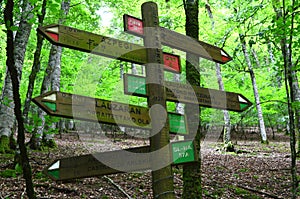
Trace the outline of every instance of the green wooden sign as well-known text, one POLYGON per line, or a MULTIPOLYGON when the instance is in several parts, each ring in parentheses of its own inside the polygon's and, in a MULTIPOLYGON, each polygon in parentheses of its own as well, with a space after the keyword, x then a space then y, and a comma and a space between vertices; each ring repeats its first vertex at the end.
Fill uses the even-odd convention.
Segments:
POLYGON ((173 162, 174 164, 178 164, 187 163, 195 161, 195 151, 193 143, 193 141, 184 141, 180 142, 176 142, 172 143, 172 156, 173 162))
MULTIPOLYGON (((252 104, 247 98, 240 94, 232 92, 229 92, 193 86, 176 82, 165 81, 164 83, 166 88, 166 96, 168 101, 187 103, 198 104, 205 107, 214 108, 239 112, 244 111, 249 108, 252 104)), ((131 95, 145 97, 147 96, 146 91, 146 82, 145 77, 133 75, 125 74, 124 77, 124 93, 131 95)))
POLYGON ((172 113, 173 114, 168 114, 170 126, 170 132, 177 132, 179 134, 189 134, 186 132, 188 132, 186 123, 186 119, 184 115, 172 113))
MULTIPOLYGON (((50 91, 40 96, 33 98, 33 102, 43 109, 47 114, 54 116, 84 120, 88 121, 119 125, 123 126, 127 126, 135 128, 150 129, 151 127, 151 119, 149 115, 149 109, 145 107, 133 105, 95 98, 62 92, 54 91, 50 91)), ((185 124, 185 117, 179 114, 168 112, 169 122, 170 129, 170 133, 175 134, 188 134, 185 124)))
POLYGON ((126 74, 124 76, 124 87, 125 93, 135 93, 136 95, 145 96, 146 96, 147 91, 146 90, 146 78, 144 77, 134 75, 130 75, 126 74))

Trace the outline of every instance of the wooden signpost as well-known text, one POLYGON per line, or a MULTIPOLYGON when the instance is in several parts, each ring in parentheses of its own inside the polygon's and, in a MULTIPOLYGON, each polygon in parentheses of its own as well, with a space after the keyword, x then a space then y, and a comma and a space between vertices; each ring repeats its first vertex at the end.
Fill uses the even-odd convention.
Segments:
MULTIPOLYGON (((53 180, 57 181, 61 181, 80 178, 84 178, 96 176, 107 175, 119 173, 140 171, 151 170, 150 155, 150 146, 144 146, 142 147, 138 147, 121 150, 90 154, 77 156, 58 159, 49 165, 44 169, 44 173, 48 176, 53 180)), ((192 144, 192 141, 184 141, 180 142, 174 142, 170 145, 172 153, 172 156, 170 162, 173 165, 186 164, 195 160, 194 147, 192 144)))
MULTIPOLYGON (((146 48, 142 46, 124 41, 100 35, 70 27, 62 25, 57 24, 53 24, 37 28, 39 33, 40 33, 53 44, 81 51, 95 54, 124 61, 130 62, 138 64, 143 64, 147 63, 146 48)), ((180 59, 179 55, 175 55, 168 53, 163 54, 164 57, 165 69, 174 72, 179 73, 181 72, 180 59)))
MULTIPOLYGON (((201 106, 240 112, 244 111, 252 105, 252 104, 247 98, 240 94, 232 92, 227 92, 218 90, 192 86, 176 82, 171 82, 165 81, 166 93, 166 97, 168 101, 197 104, 201 106)), ((146 88, 146 81, 145 77, 134 75, 124 74, 124 93, 127 94, 144 97, 147 97, 146 88)))
POLYGON ((171 150, 166 146, 170 144, 169 130, 170 130, 168 122, 162 123, 164 119, 169 119, 166 113, 166 97, 164 83, 163 57, 161 46, 161 39, 159 27, 159 21, 157 4, 153 2, 147 2, 142 4, 142 16, 144 28, 144 44, 147 49, 147 63, 145 67, 146 71, 146 78, 148 98, 148 107, 151 108, 150 115, 152 119, 151 129, 150 146, 151 153, 158 151, 157 153, 151 157, 152 183, 153 194, 154 198, 160 198, 171 199, 175 198, 173 175, 172 168, 168 161, 171 156, 171 150))
MULTIPOLYGON (((222 64, 224 64, 232 60, 232 59, 223 49, 216 46, 211 45, 202 41, 198 41, 176 32, 162 27, 160 27, 160 31, 161 43, 168 46, 187 52, 192 53, 199 56, 216 62, 222 64)), ((142 20, 132 16, 124 14, 123 18, 124 24, 124 30, 129 33, 137 36, 144 37, 144 33, 143 29, 144 25, 142 20)))
MULTIPOLYGON (((116 125, 126 126, 138 128, 149 129, 151 128, 151 120, 149 114, 149 109, 145 107, 110 101, 97 98, 93 98, 84 96, 61 92, 55 91, 50 91, 40 96, 33 98, 33 102, 43 109, 46 113, 53 116, 57 116, 67 118, 77 119, 95 122, 111 124, 116 125)), ((170 133, 177 134, 182 134, 184 135, 188 133, 185 123, 185 116, 180 114, 174 113, 167 113, 171 119, 169 120, 170 128, 170 133)))
POLYGON ((48 166, 45 171, 48 176, 54 180, 63 180, 126 172, 146 170, 152 170, 152 178, 153 198, 171 199, 175 198, 173 183, 172 165, 189 163, 197 161, 199 154, 196 154, 192 140, 180 142, 170 143, 169 133, 188 134, 188 128, 185 124, 185 116, 166 112, 166 100, 178 102, 198 104, 203 106, 242 112, 253 104, 241 94, 197 87, 192 87, 184 84, 164 81, 164 70, 181 73, 180 56, 162 52, 161 45, 166 45, 222 64, 226 63, 232 59, 223 49, 203 42, 195 40, 186 36, 159 26, 159 22, 157 5, 152 2, 147 2, 142 5, 142 20, 128 15, 124 15, 124 24, 125 31, 144 38, 144 46, 131 43, 62 25, 55 24, 37 28, 40 33, 53 44, 81 51, 138 64, 144 64, 146 69, 146 78, 129 75, 125 75, 125 93, 147 97, 148 101, 148 108, 66 93, 53 91, 37 97, 32 100, 50 115, 118 125, 149 129, 151 134, 149 147, 140 147, 123 150, 99 153, 61 159, 48 166))

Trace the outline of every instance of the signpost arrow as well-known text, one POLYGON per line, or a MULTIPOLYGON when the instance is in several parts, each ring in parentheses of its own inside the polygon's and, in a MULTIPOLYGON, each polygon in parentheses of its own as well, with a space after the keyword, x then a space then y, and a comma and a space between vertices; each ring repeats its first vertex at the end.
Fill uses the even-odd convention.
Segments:
MULTIPOLYGON (((165 81, 166 92, 167 100, 170 101, 185 103, 199 104, 201 106, 221 109, 239 112, 243 111, 250 107, 252 104, 247 98, 240 94, 232 92, 227 92, 214 89, 203 88, 199 87, 193 87, 189 85, 175 82, 171 82, 165 81)), ((145 77, 138 76, 134 75, 124 74, 124 90, 125 94, 127 94, 144 97, 147 96, 146 91, 146 82, 145 77)))
POLYGON ((107 152, 84 155, 65 158, 60 159, 55 161, 44 169, 44 173, 48 176, 53 180, 67 180, 71 179, 82 178, 105 175, 113 174, 117 173, 138 171, 149 170, 150 168, 149 158, 146 154, 151 151, 149 147, 139 147, 125 150, 111 151, 107 152), (145 155, 138 156, 140 158, 136 158, 138 153, 145 153, 145 155))
MULTIPOLYGON (((144 64, 147 62, 146 55, 146 48, 142 46, 124 41, 100 35, 95 34, 63 25, 55 24, 37 28, 40 33, 53 44, 85 52, 101 55, 106 57, 118 59, 124 61, 140 64, 144 64)), ((168 53, 163 53, 165 69, 173 72, 180 73, 181 71, 180 60, 179 56, 168 53)))
MULTIPOLYGON (((138 128, 150 129, 150 125, 151 121, 149 114, 149 109, 146 107, 132 105, 95 98, 61 92, 55 91, 50 91, 40 96, 33 98, 33 102, 43 109, 47 114, 54 116, 59 116, 61 117, 78 119, 103 123, 113 124, 117 124, 121 126, 128 126, 138 128)), ((170 133, 187 134, 188 132, 185 123, 185 116, 180 114, 172 113, 168 113, 172 119, 169 120, 170 128, 170 133)))
MULTIPOLYGON (((165 28, 160 27, 160 32, 161 40, 162 44, 181 50, 187 52, 195 54, 199 56, 216 62, 222 64, 224 64, 232 60, 232 59, 223 49, 216 46, 211 45, 202 41, 197 41, 187 36, 165 28)), ((128 15, 123 15, 124 23, 124 30, 129 33, 142 37, 144 36, 143 24, 142 20, 128 15)))
POLYGON ((142 46, 131 43, 108 37, 91 33, 86 31, 81 30, 70 27, 57 24, 51 25, 37 28, 39 33, 40 33, 53 44, 56 45, 62 46, 81 51, 100 55, 121 60, 135 63, 142 64, 146 63, 146 49, 142 46))
MULTIPOLYGON (((142 147, 132 148, 123 150, 111 151, 99 153, 64 158, 56 160, 51 164, 44 169, 44 173, 53 180, 58 181, 97 176, 128 172, 151 170, 150 157, 150 146, 144 146, 142 147)), ((192 141, 182 141, 180 142, 174 142, 170 145, 172 152, 172 156, 170 161, 173 165, 184 164, 195 161, 196 158, 192 141)))

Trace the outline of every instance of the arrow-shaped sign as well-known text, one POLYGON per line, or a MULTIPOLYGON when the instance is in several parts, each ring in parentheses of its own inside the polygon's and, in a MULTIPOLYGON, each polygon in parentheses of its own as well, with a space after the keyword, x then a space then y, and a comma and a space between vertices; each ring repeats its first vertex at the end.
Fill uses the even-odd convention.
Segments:
POLYGON ((135 63, 140 64, 146 63, 146 51, 144 47, 131 43, 108 37, 96 34, 81 30, 66 26, 55 24, 37 28, 39 33, 40 33, 53 44, 70 48, 85 52, 87 52, 104 56, 121 60, 135 63))
MULTIPOLYGON (((43 109, 47 114, 54 116, 59 116, 61 117, 78 119, 103 123, 113 124, 122 126, 126 126, 138 128, 151 129, 151 124, 150 126, 151 120, 149 114, 149 109, 145 107, 130 105, 123 103, 116 102, 95 98, 61 92, 55 91, 50 91, 40 96, 33 98, 33 102, 43 109)), ((186 129, 185 120, 185 116, 175 113, 168 113, 169 119, 170 129, 170 133, 187 134, 188 130, 186 129)))
POLYGON ((149 158, 147 155, 142 155, 137 159, 137 153, 150 153, 150 147, 140 147, 126 150, 111 151, 107 152, 91 154, 71 157, 59 159, 55 161, 51 164, 45 168, 44 173, 52 179, 55 180, 67 180, 72 179, 89 177, 113 174, 117 173, 126 172, 141 171, 150 169, 149 158))
MULTIPOLYGON (((66 26, 55 24, 37 28, 40 33, 53 44, 81 51, 86 52, 117 59, 124 61, 131 62, 139 64, 144 64, 147 62, 146 55, 146 51, 145 47, 135 44, 104 36, 66 26)), ((180 60, 179 56, 168 53, 163 53, 165 69, 173 72, 180 73, 181 71, 180 60)))
MULTIPOLYGON (((197 41, 194 39, 187 36, 165 28, 161 27, 160 28, 161 40, 162 44, 181 50, 187 52, 192 53, 204 58, 214 61, 218 63, 224 64, 232 60, 232 59, 223 49, 201 41, 197 41)), ((143 37, 144 32, 143 29, 143 24, 142 20, 128 15, 124 15, 124 30, 129 33, 133 34, 137 36, 143 37)))
MULTIPOLYGON (((113 151, 77 156, 59 159, 55 161, 44 169, 44 173, 48 176, 53 180, 67 180, 71 179, 82 178, 105 175, 113 174, 118 173, 140 171, 151 170, 150 157, 150 146, 145 146, 143 147, 131 148, 129 149, 113 151)), ((192 141, 183 141, 179 142, 174 142, 170 144, 172 152, 172 158, 168 161, 174 165, 183 164, 195 161, 195 157, 196 158, 192 141)))
MULTIPOLYGON (((166 92, 167 100, 170 101, 185 103, 199 104, 201 106, 221 109, 239 112, 243 111, 250 107, 252 104, 247 98, 240 94, 232 92, 227 92, 214 89, 203 88, 180 83, 174 82, 165 81, 166 92)), ((146 97, 146 81, 145 77, 138 76, 134 75, 124 74, 124 90, 125 94, 146 97)))

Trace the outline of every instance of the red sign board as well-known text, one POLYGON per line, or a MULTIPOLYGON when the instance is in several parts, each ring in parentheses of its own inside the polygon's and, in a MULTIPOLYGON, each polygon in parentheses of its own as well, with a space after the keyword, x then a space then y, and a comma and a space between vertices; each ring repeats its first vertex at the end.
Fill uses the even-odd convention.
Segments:
MULTIPOLYGON (((193 39, 181 34, 171 30, 161 27, 160 26, 161 43, 168 46, 187 52, 195 54, 206 59, 214 61, 221 64, 224 64, 232 60, 232 59, 223 49, 216 46, 211 45, 202 41, 196 41, 193 39), (199 45, 194 45, 197 44, 199 45)), ((142 37, 144 36, 143 31, 143 20, 128 15, 124 15, 123 20, 124 18, 124 31, 137 36, 142 37)))
POLYGON ((139 36, 144 34, 143 28, 143 24, 141 20, 137 18, 136 18, 128 15, 124 15, 124 27, 126 31, 131 32, 131 34, 135 34, 139 36))
POLYGON ((172 72, 181 73, 180 57, 179 56, 168 53, 165 53, 164 51, 163 56, 165 68, 165 70, 168 70, 172 72))

